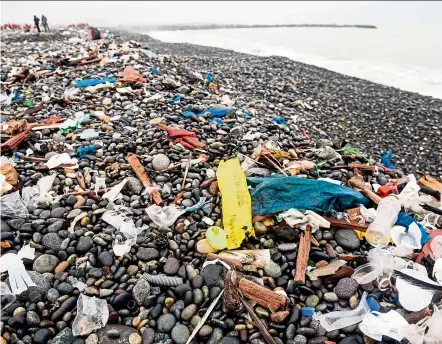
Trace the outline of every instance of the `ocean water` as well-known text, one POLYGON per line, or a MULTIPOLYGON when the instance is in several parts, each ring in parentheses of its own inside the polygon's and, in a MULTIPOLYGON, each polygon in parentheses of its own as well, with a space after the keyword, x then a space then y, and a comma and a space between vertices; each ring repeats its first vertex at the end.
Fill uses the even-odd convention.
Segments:
POLYGON ((195 30, 171 31, 151 31, 146 33, 157 39, 167 42, 180 43, 184 42, 229 49, 239 52, 265 56, 275 55, 284 56, 297 61, 325 68, 336 72, 409 91, 442 99, 442 25, 437 27, 393 28, 380 27, 376 29, 336 28, 273 28, 239 29, 195 30))

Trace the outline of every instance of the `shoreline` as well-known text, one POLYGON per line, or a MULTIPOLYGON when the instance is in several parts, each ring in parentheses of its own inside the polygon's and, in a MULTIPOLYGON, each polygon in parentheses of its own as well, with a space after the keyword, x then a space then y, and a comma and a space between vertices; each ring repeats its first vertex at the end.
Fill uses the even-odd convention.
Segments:
MULTIPOLYGON (((322 136, 330 135, 333 140, 344 136, 354 145, 368 152, 371 156, 376 157, 388 151, 392 151, 398 165, 406 172, 416 170, 430 173, 442 179, 442 141, 437 138, 442 136, 442 100, 440 99, 346 75, 313 65, 295 61, 283 56, 261 56, 237 52, 228 49, 185 43, 173 43, 163 42, 146 34, 124 30, 115 30, 120 35, 147 42, 153 50, 182 57, 191 56, 198 61, 194 66, 205 67, 209 70, 214 64, 210 62, 210 57, 225 61, 223 70, 227 72, 230 60, 238 58, 249 62, 258 69, 267 68, 271 71, 277 64, 282 72, 285 67, 285 74, 291 74, 296 81, 296 74, 301 76, 301 84, 293 90, 293 101, 307 99, 318 102, 318 107, 308 111, 303 108, 300 113, 306 118, 300 120, 310 130, 317 133, 323 132, 322 136), (327 99, 320 101, 316 98, 327 94, 327 99), (409 138, 399 136, 407 131, 409 138), (337 110, 343 111, 340 115, 337 110)), ((256 92, 250 93, 250 89, 240 89, 245 95, 256 97, 256 92)), ((291 88, 286 75, 278 81, 291 88)), ((269 92, 259 92, 265 95, 269 92)))

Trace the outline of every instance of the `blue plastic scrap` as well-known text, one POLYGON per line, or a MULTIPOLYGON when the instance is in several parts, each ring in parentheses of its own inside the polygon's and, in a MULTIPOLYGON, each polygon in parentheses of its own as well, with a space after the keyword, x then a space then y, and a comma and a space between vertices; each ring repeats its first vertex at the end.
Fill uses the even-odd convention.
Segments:
POLYGON ((101 79, 87 79, 79 80, 75 83, 75 87, 82 88, 84 88, 90 86, 94 86, 99 84, 110 83, 116 83, 116 78, 103 78, 101 79))
POLYGON ((179 95, 176 96, 172 99, 167 100, 166 103, 167 104, 175 103, 179 103, 183 97, 179 95))
POLYGON ((156 67, 152 67, 151 71, 152 71, 153 74, 159 75, 160 73, 159 69, 156 67))
POLYGON ((230 110, 229 108, 209 108, 199 112, 199 113, 188 110, 183 112, 182 114, 185 118, 189 118, 192 114, 193 115, 197 117, 201 116, 206 113, 209 113, 211 117, 220 118, 227 116, 230 110))
POLYGON ((283 125, 286 126, 286 124, 285 119, 281 116, 275 116, 277 117, 273 117, 272 120, 275 123, 279 125, 283 125))
POLYGON ((392 156, 392 152, 388 151, 390 152, 388 152, 381 156, 381 163, 386 167, 391 170, 396 169, 390 160, 390 159, 392 156))
POLYGON ((212 75, 211 74, 207 72, 205 75, 206 77, 206 83, 207 85, 211 83, 214 79, 212 75))
POLYGON ((293 208, 301 210, 308 210, 329 212, 333 210, 338 212, 357 207, 361 204, 368 206, 369 202, 361 193, 348 187, 343 186, 319 180, 299 178, 295 176, 286 176, 274 175, 262 178, 256 177, 247 178, 248 185, 252 187, 251 192, 253 216, 273 214, 293 208))
POLYGON ((302 316, 307 317, 312 317, 315 313, 315 308, 311 307, 303 307, 302 306, 301 311, 302 316))
POLYGON ((191 212, 195 211, 199 209, 204 205, 206 201, 206 197, 204 196, 202 197, 200 197, 199 202, 194 205, 190 207, 187 207, 186 210, 187 212, 191 212))
POLYGON ((395 225, 405 227, 407 232, 409 227, 413 222, 417 224, 420 230, 421 234, 421 244, 422 246, 431 239, 431 237, 427 232, 423 225, 419 223, 412 217, 402 212, 399 212, 397 221, 396 221, 395 225))
POLYGON ((224 122, 219 118, 214 118, 210 121, 218 125, 224 125, 224 122))
POLYGON ((81 147, 77 150, 76 154, 79 158, 83 158, 87 155, 95 155, 96 151, 96 147, 93 145, 88 145, 90 146, 81 147))

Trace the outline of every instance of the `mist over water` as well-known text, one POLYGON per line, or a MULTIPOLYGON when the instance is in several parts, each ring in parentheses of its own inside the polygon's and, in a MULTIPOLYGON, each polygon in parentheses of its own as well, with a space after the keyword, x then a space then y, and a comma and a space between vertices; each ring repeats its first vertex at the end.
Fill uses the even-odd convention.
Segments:
POLYGON ((400 27, 381 27, 377 29, 333 28, 275 28, 166 31, 152 31, 147 33, 153 37, 168 42, 184 42, 229 49, 240 52, 264 56, 278 55, 287 57, 293 60, 325 68, 333 71, 410 91, 442 99, 442 46, 439 41, 442 36, 442 25, 438 26, 414 28, 400 27))

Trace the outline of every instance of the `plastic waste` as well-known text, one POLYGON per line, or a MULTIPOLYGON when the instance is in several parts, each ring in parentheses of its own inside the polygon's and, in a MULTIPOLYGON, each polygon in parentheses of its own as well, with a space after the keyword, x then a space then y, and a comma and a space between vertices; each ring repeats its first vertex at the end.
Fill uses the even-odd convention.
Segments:
POLYGON ((124 83, 137 82, 146 83, 146 79, 137 71, 135 70, 133 66, 129 65, 127 66, 126 66, 122 73, 122 78, 119 80, 124 83))
POLYGON ((76 154, 79 158, 83 158, 87 155, 95 155, 96 153, 96 147, 93 145, 88 145, 90 146, 81 147, 77 150, 76 154))
POLYGON ((93 86, 89 86, 84 89, 87 92, 93 94, 97 93, 99 90, 106 89, 110 89, 115 87, 115 84, 107 82, 105 83, 100 84, 93 86))
POLYGON ((378 341, 382 341, 382 336, 384 335, 394 339, 398 341, 402 340, 403 336, 399 334, 399 329, 408 325, 408 323, 396 310, 391 310, 386 313, 372 312, 366 315, 363 320, 359 325, 359 329, 367 336, 372 338, 378 341))
POLYGON ((13 186, 6 181, 6 177, 2 174, 0 174, 0 196, 2 195, 13 188, 13 186))
POLYGON ((442 258, 442 235, 436 237, 431 240, 430 247, 434 257, 437 259, 442 258))
POLYGON ((251 221, 251 201, 249 192, 247 188, 246 176, 242 170, 240 164, 239 159, 236 158, 220 162, 217 172, 217 177, 222 197, 222 205, 224 229, 227 236, 227 248, 231 249, 239 247, 246 236, 255 236, 254 230, 251 221))
POLYGON ((286 126, 287 126, 287 125, 284 118, 281 116, 275 116, 277 117, 273 117, 272 120, 275 123, 279 125, 286 126))
POLYGON ((227 237, 225 231, 221 228, 216 226, 212 226, 207 229, 206 233, 206 237, 210 245, 214 248, 218 250, 222 250, 226 248, 227 246, 227 237))
POLYGON ((102 189, 106 190, 106 178, 104 178, 96 177, 94 187, 94 191, 97 195, 100 189, 102 189))
POLYGON ((9 283, 11 290, 13 294, 18 295, 27 290, 31 286, 36 286, 28 274, 23 263, 22 259, 34 259, 35 255, 35 249, 30 247, 30 245, 25 245, 27 246, 23 246, 17 254, 11 253, 6 253, 0 257, 0 270, 2 273, 7 271, 9 278, 9 283))
POLYGON ((426 274, 416 270, 410 269, 402 269, 401 272, 405 274, 420 280, 424 282, 429 286, 435 287, 435 289, 425 289, 418 286, 414 285, 409 282, 405 280, 400 276, 397 276, 396 283, 396 287, 398 291, 399 297, 399 301, 404 308, 409 311, 417 312, 423 309, 429 305, 435 293, 437 288, 441 288, 442 286, 428 278, 426 274))
POLYGON ((388 151, 390 152, 388 152, 381 156, 381 162, 385 167, 389 169, 394 170, 395 167, 394 166, 391 162, 390 159, 392 156, 392 152, 388 151))
POLYGON ((50 169, 55 168, 63 164, 73 165, 68 167, 73 169, 78 168, 78 163, 77 165, 78 160, 75 158, 71 158, 68 153, 60 153, 62 154, 57 154, 50 157, 46 163, 46 166, 50 169))
POLYGON ((111 202, 112 202, 118 198, 120 198, 122 197, 121 192, 122 188, 123 188, 127 181, 127 179, 126 177, 123 181, 118 184, 114 186, 102 196, 102 199, 108 199, 110 203, 111 202))
POLYGON ((313 319, 319 321, 322 327, 327 331, 332 331, 341 329, 348 326, 353 325, 362 321, 365 317, 371 310, 366 300, 367 294, 365 291, 362 296, 361 300, 357 308, 353 310, 349 311, 336 311, 325 314, 317 313, 313 314, 313 319))
POLYGON ((145 210, 150 219, 161 228, 167 228, 174 224, 179 217, 187 211, 185 209, 179 208, 173 205, 167 206, 162 208, 156 205, 152 205, 145 210))
POLYGON ((89 86, 93 86, 106 83, 116 83, 116 78, 104 78, 100 79, 88 79, 78 80, 75 84, 74 86, 78 88, 85 88, 89 86))
POLYGON ((209 108, 200 112, 196 112, 188 110, 187 111, 183 111, 182 115, 186 118, 188 118, 193 115, 197 117, 199 117, 207 113, 212 117, 219 118, 226 117, 230 110, 230 108, 209 108))
POLYGON ((18 191, 5 195, 0 198, 0 206, 1 212, 2 217, 9 218, 28 218, 29 214, 27 207, 25 203, 20 195, 18 191))
POLYGON ((166 101, 166 104, 179 103, 183 97, 179 95, 177 96, 176 96, 173 98, 166 101))
POLYGON ((279 222, 284 220, 291 228, 301 223, 301 229, 305 230, 308 224, 310 226, 313 233, 320 228, 330 228, 330 222, 326 220, 321 216, 312 211, 306 210, 308 211, 303 212, 296 209, 290 209, 277 215, 276 217, 279 222))
POLYGON ((404 246, 409 248, 413 250, 422 248, 421 241, 422 236, 419 227, 416 223, 412 223, 408 228, 408 229, 402 226, 394 226, 391 230, 391 237, 396 246, 400 247, 404 246))
POLYGON ((160 74, 160 72, 158 68, 156 67, 152 67, 151 71, 152 71, 153 74, 158 75, 160 74))
POLYGON ((368 200, 359 192, 350 188, 326 182, 309 179, 299 178, 295 176, 282 176, 273 175, 263 178, 247 177, 247 183, 252 187, 251 192, 253 216, 272 214, 294 208, 302 210, 322 211, 326 212, 331 210, 340 211, 357 207, 361 204, 368 205, 368 200))
POLYGON ((8 285, 4 282, 0 282, 0 300, 1 304, 0 306, 0 310, 4 310, 16 300, 16 296, 11 291, 8 285))
POLYGON ((377 215, 373 222, 369 226, 366 233, 366 238, 369 243, 373 246, 378 247, 383 247, 387 246, 390 240, 390 233, 391 229, 397 220, 401 207, 398 197, 394 195, 391 195, 387 197, 382 199, 378 206, 377 211, 377 215))
POLYGON ((223 95, 221 99, 221 104, 225 105, 229 107, 232 107, 235 103, 235 101, 231 100, 229 96, 227 95, 223 95))
POLYGON ((410 228, 413 224, 418 226, 419 230, 420 230, 421 234, 420 244, 423 245, 428 241, 431 239, 430 235, 427 233, 425 228, 412 217, 402 212, 401 211, 398 215, 397 220, 394 225, 405 227, 407 232, 408 232, 410 228))
POLYGON ((85 129, 80 135, 80 139, 83 139, 88 140, 96 138, 99 136, 99 133, 93 129, 85 129))
POLYGON ((192 212, 195 211, 199 209, 204 205, 206 201, 206 197, 204 196, 202 197, 200 197, 199 202, 194 205, 185 209, 187 213, 188 212, 192 212))
POLYGON ((82 336, 90 334, 93 331, 99 329, 103 327, 107 324, 109 316, 109 311, 107 301, 94 297, 89 297, 81 293, 77 301, 77 315, 72 325, 72 332, 74 336, 82 336))

